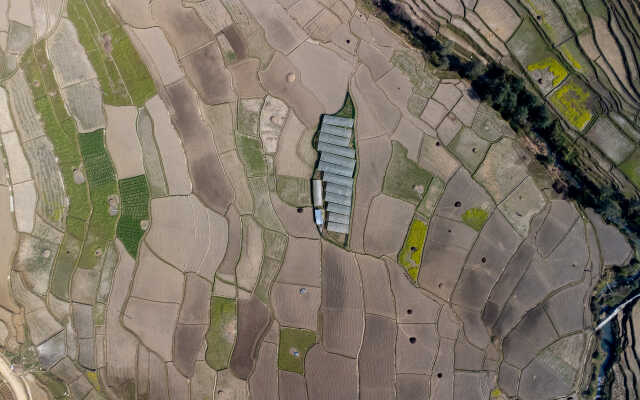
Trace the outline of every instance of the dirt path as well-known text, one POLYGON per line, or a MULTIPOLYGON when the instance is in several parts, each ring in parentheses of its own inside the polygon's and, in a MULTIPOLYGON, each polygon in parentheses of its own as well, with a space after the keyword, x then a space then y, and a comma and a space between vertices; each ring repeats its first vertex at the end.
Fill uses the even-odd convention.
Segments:
POLYGON ((16 396, 16 400, 31 400, 27 392, 24 384, 20 378, 13 374, 7 361, 0 355, 0 375, 6 380, 16 396))

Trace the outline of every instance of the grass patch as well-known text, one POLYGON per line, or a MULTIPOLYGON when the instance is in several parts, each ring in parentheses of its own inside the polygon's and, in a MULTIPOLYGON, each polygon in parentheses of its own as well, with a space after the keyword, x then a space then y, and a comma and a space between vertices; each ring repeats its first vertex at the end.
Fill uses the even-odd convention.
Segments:
POLYGON ((640 148, 636 148, 636 150, 618 167, 637 188, 640 189, 640 148))
POLYGON ((101 388, 99 382, 98 373, 94 371, 88 371, 86 374, 88 380, 92 385, 95 389, 95 390, 99 392, 101 388))
POLYGON ((257 137, 259 125, 260 113, 263 103, 263 99, 248 99, 238 101, 238 111, 237 122, 238 132, 244 135, 257 137))
POLYGON ((428 224, 419 219, 414 218, 410 226, 403 246, 398 255, 398 262, 405 267, 410 277, 415 281, 417 281, 424 245, 426 239, 428 224))
POLYGON ((117 226, 116 235, 121 240, 127 251, 134 259, 136 258, 139 244, 145 232, 141 226, 142 221, 149 219, 149 189, 145 175, 141 175, 121 180, 118 183, 121 199, 121 215, 117 226))
POLYGON ((80 42, 83 46, 96 72, 103 91, 103 99, 106 104, 117 105, 132 105, 141 106, 156 93, 155 85, 148 71, 117 18, 106 5, 103 0, 69 0, 67 8, 68 16, 78 32, 80 42))
POLYGON ((91 133, 81 134, 78 138, 80 149, 84 162, 93 210, 90 220, 84 247, 80 258, 79 265, 84 268, 93 268, 97 263, 101 252, 105 251, 107 242, 113 239, 115 232, 115 227, 118 215, 111 215, 109 199, 118 193, 117 182, 113 165, 104 144, 104 138, 103 129, 91 133))
POLYGON ((218 371, 228 367, 233 346, 236 334, 236 324, 237 320, 236 313, 236 300, 213 296, 211 299, 210 316, 210 324, 206 335, 207 347, 205 358, 208 365, 212 368, 218 371))
POLYGON ((267 166, 262 152, 261 143, 259 139, 237 134, 236 137, 236 143, 239 156, 245 166, 247 177, 265 176, 267 172, 267 166))
POLYGON ((445 184, 443 180, 438 177, 434 176, 430 183, 425 195, 422 200, 419 204, 416 210, 417 213, 428 219, 431 217, 435 209, 437 203, 444 190, 445 184))
POLYGON ((350 94, 347 92, 343 106, 339 111, 332 115, 339 117, 350 118, 355 118, 355 110, 350 94))
POLYGON ((421 56, 416 53, 411 52, 407 50, 395 50, 391 59, 391 63, 402 71, 407 76, 414 87, 414 94, 422 97, 423 98, 429 98, 435 91, 439 83, 439 79, 427 70, 425 61, 421 56))
POLYGON ((279 198, 283 201, 295 207, 300 207, 311 206, 310 182, 309 179, 280 175, 276 176, 276 190, 279 198))
POLYGON ((407 158, 407 150, 404 146, 394 140, 392 143, 392 154, 390 162, 385 175, 383 186, 383 192, 391 196, 405 200, 413 204, 418 204, 422 197, 422 193, 426 190, 432 178, 431 174, 425 170, 419 167, 417 163, 407 158))
POLYGON ((254 291, 255 296, 262 301, 265 305, 269 306, 270 302, 269 295, 272 284, 278 273, 282 262, 271 258, 265 257, 262 261, 259 279, 254 291))
POLYGON ((488 212, 481 208, 470 208, 462 215, 462 219, 464 223, 472 228, 477 231, 480 231, 486 222, 489 216, 488 212))
POLYGON ((59 298, 69 300, 69 288, 76 260, 80 253, 81 241, 77 240, 67 233, 64 237, 63 241, 57 256, 50 285, 52 294, 59 298))
POLYGON ((590 92, 581 86, 574 77, 555 91, 551 96, 550 101, 566 121, 579 131, 583 130, 591 119, 592 115, 591 111, 585 106, 590 96, 590 92))
POLYGON ((42 372, 34 373, 33 375, 47 390, 53 398, 54 400, 65 399, 69 398, 67 394, 69 391, 67 387, 63 381, 53 375, 51 372, 42 372))
POLYGON ((568 75, 568 73, 564 66, 554 57, 547 57, 541 61, 528 65, 527 68, 530 71, 547 70, 554 75, 553 83, 553 87, 559 85, 568 75))
POLYGON ((308 351, 317 341, 315 332, 309 330, 292 328, 282 328, 280 331, 280 338, 278 350, 278 369, 293 372, 303 375, 305 358, 308 351))

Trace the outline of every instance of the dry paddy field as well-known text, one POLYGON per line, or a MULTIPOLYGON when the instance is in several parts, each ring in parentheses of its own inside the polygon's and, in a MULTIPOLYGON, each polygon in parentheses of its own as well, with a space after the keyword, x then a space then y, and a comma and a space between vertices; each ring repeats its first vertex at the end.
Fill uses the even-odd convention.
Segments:
MULTIPOLYGON (((0 0, 0 315, 0 350, 26 370, 44 369, 26 379, 33 393, 46 388, 51 398, 96 399, 280 399, 518 399, 529 400, 567 398, 578 390, 592 335, 589 295, 605 267, 627 263, 634 253, 622 234, 592 212, 551 194, 535 163, 506 121, 479 100, 466 82, 437 74, 423 57, 353 0, 206 0, 202 1, 0 0), (352 143, 357 155, 349 233, 341 247, 320 234, 313 218, 311 182, 318 156, 314 149, 320 116, 341 110, 348 92, 356 112, 352 143), (91 148, 78 146, 97 129, 91 148), (18 71, 5 81, 5 63, 18 71), (127 187, 132 179, 146 184, 127 187)), ((597 19, 579 18, 583 5, 573 1, 532 1, 523 6, 507 0, 407 1, 429 23, 446 33, 451 19, 486 39, 481 45, 543 80, 536 85, 577 132, 576 139, 590 142, 635 185, 640 185, 638 134, 629 117, 637 107, 637 76, 624 67, 634 62, 629 41, 638 26, 624 16, 638 8, 620 0, 597 19), (566 53, 554 53, 547 44, 563 42, 570 30, 566 22, 591 35, 593 58, 598 58, 621 113, 597 116, 596 93, 578 74, 597 67, 577 68, 566 53), (537 35, 527 43, 527 29, 537 35)), ((571 51, 586 51, 583 38, 571 51)), ((587 56, 572 61, 586 64, 587 56)))

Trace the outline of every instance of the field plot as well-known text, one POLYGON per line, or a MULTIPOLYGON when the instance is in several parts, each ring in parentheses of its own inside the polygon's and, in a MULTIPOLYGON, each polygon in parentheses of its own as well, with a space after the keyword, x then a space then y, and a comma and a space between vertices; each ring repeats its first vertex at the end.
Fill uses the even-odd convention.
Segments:
POLYGON ((573 127, 579 131, 583 130, 592 118, 592 113, 589 108, 591 94, 589 90, 585 88, 581 82, 575 78, 569 78, 565 83, 550 95, 550 100, 553 105, 567 122, 573 127))
POLYGON ((392 141, 392 156, 385 177, 383 187, 383 192, 391 196, 399 198, 414 204, 418 203, 429 184, 432 177, 430 173, 419 167, 417 163, 407 158, 407 149, 398 142, 392 141))
POLYGON ((410 226, 403 246, 398 255, 398 262, 405 267, 410 277, 415 281, 417 281, 417 279, 421 262, 423 249, 426 238, 428 224, 419 219, 414 218, 410 226))
POLYGON ((206 336, 207 344, 206 360, 208 365, 215 370, 221 370, 228 367, 235 340, 237 330, 236 325, 237 320, 236 311, 236 300, 213 296, 211 300, 211 313, 209 329, 206 336))
POLYGON ((637 188, 640 188, 640 150, 636 149, 623 163, 619 165, 620 170, 626 175, 637 188))
POLYGON ((544 93, 547 93, 563 81, 568 73, 566 69, 562 64, 547 48, 546 43, 534 26, 528 19, 525 19, 516 32, 507 43, 508 46, 520 63, 526 67, 529 74, 534 81, 544 93))
POLYGON ((136 131, 142 150, 143 165, 150 189, 150 193, 152 197, 161 197, 168 195, 168 190, 165 175, 163 169, 159 151, 153 134, 154 130, 153 121, 149 112, 146 108, 139 108, 136 124, 136 131))
POLYGON ((105 108, 105 113, 107 117, 107 126, 105 134, 106 144, 116 170, 119 179, 131 178, 145 173, 143 162, 143 157, 141 145, 136 132, 136 122, 138 115, 138 110, 134 107, 115 107, 106 105, 105 108))
POLYGON ((120 239, 131 256, 135 258, 137 253, 138 247, 146 228, 143 228, 143 223, 149 223, 149 189, 145 175, 141 175, 134 177, 120 180, 118 183, 120 193, 121 205, 121 213, 116 232, 118 238, 120 239))
POLYGON ((312 331, 303 329, 287 328, 280 329, 280 338, 278 350, 278 369, 293 372, 304 375, 305 358, 307 353, 311 347, 317 343, 316 334, 312 331))
POLYGON ((104 103, 114 105, 125 105, 132 104, 140 106, 155 94, 155 87, 151 77, 145 65, 140 58, 124 30, 119 24, 117 18, 103 1, 70 0, 67 6, 67 11, 71 20, 78 32, 80 41, 96 72, 104 95, 104 103))
POLYGON ((619 164, 629 157, 632 152, 635 144, 613 124, 610 119, 601 116, 590 129, 585 136, 593 143, 611 160, 616 164, 619 164))
POLYGON ((91 133, 79 135, 78 140, 84 163, 93 209, 89 224, 87 235, 80 261, 80 267, 91 268, 96 265, 100 256, 106 247, 106 243, 114 237, 118 210, 118 202, 117 198, 118 190, 114 169, 104 143, 104 135, 102 129, 91 133))

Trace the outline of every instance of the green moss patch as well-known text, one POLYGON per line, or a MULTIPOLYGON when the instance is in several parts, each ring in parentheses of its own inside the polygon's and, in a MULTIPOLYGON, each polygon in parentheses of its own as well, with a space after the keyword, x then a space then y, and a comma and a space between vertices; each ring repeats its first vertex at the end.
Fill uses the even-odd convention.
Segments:
POLYGON ((228 368, 229 363, 234 344, 237 329, 236 300, 213 296, 211 300, 210 315, 210 324, 206 336, 207 348, 205 359, 208 365, 212 368, 219 371, 228 368))
POLYGON ((115 15, 111 11, 103 0, 69 0, 67 8, 69 17, 78 32, 80 42, 83 46, 97 74, 103 92, 104 103, 114 105, 126 105, 133 104, 137 106, 141 106, 156 93, 155 85, 147 69, 115 15))
POLYGON ((466 210, 462 217, 463 222, 475 230, 480 231, 486 222, 489 215, 487 211, 481 208, 473 208, 466 210))
POLYGON ((149 219, 149 188, 145 175, 139 175, 139 176, 123 179, 118 182, 121 199, 121 214, 116 231, 117 237, 121 240, 127 251, 134 259, 136 258, 139 244, 144 234, 144 231, 141 226, 142 222, 149 219))
POLYGON ((309 330, 292 328, 282 328, 280 331, 280 338, 278 352, 278 368, 282 370, 293 372, 303 375, 305 358, 308 351, 317 341, 315 332, 309 330))
POLYGON ((410 277, 415 281, 417 281, 424 245, 427 236, 428 224, 419 219, 414 218, 410 226, 403 246, 398 255, 398 262, 405 267, 410 277))
POLYGON ((404 146, 394 140, 392 143, 392 154, 390 162, 385 175, 383 186, 383 192, 389 195, 409 202, 413 204, 418 204, 422 197, 422 195, 427 188, 432 178, 431 174, 425 170, 419 167, 417 163, 407 158, 407 150, 404 146))

